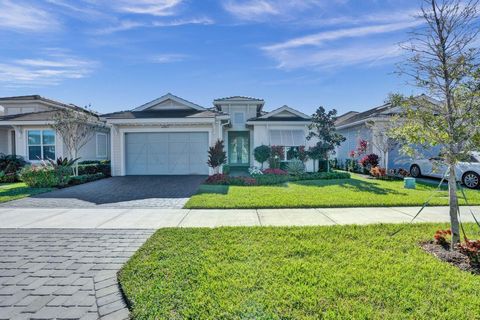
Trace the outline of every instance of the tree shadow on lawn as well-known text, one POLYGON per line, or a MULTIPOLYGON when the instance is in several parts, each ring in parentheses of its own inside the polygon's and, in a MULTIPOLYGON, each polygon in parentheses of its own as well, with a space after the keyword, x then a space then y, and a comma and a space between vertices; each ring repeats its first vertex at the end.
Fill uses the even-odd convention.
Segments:
POLYGON ((309 181, 302 181, 290 182, 299 185, 306 186, 324 188, 322 187, 337 186, 349 190, 349 191, 374 193, 380 195, 385 195, 389 194, 396 195, 408 195, 408 193, 399 191, 392 188, 386 188, 375 182, 370 182, 361 180, 353 179, 338 179, 340 180, 335 180, 309 181))

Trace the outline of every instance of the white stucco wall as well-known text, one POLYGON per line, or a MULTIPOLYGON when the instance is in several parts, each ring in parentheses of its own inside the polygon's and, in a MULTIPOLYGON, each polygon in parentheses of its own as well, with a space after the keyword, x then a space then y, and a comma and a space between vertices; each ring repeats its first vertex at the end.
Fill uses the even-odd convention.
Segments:
POLYGON ((5 128, 1 128, 0 131, 0 153, 7 154, 9 154, 9 140, 10 138, 9 129, 5 128))
MULTIPOLYGON (((346 141, 341 144, 336 150, 334 157, 342 161, 350 158, 350 152, 353 150, 357 151, 359 139, 363 139, 371 142, 372 137, 371 130, 364 125, 359 125, 357 126, 351 127, 343 129, 338 129, 337 132, 345 137, 346 141)), ((367 152, 368 153, 374 152, 373 147, 370 142, 367 152)))

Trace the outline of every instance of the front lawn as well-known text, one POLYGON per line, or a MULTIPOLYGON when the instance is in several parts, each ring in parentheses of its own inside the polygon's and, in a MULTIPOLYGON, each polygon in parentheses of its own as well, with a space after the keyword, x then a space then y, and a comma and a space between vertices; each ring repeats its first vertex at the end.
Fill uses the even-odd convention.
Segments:
MULTIPOLYGON (((395 225, 271 228, 167 229, 158 230, 119 272, 120 283, 132 306, 133 319, 480 319, 480 278, 441 261, 421 249, 418 242, 432 239, 435 230, 446 225, 409 225, 394 238, 389 235, 400 227, 395 225)), ((467 225, 467 230, 473 230, 473 225, 467 225)))
POLYGON ((0 203, 18 199, 27 197, 42 193, 48 192, 54 189, 50 188, 35 188, 29 187, 24 183, 17 183, 0 184, 0 203))
MULTIPOLYGON (((369 179, 353 174, 351 179, 302 181, 292 182, 277 186, 236 186, 202 185, 196 194, 186 203, 185 208, 296 208, 319 207, 366 207, 389 206, 417 206, 422 205, 436 188, 436 185, 417 182, 417 190, 403 189, 403 181, 388 181, 369 179)), ((438 192, 430 203, 432 205, 448 205, 448 193, 446 189, 442 192, 438 192)), ((480 204, 480 190, 467 190, 466 192, 469 202, 476 205, 480 204)), ((460 204, 464 204, 464 200, 460 200, 460 204)))

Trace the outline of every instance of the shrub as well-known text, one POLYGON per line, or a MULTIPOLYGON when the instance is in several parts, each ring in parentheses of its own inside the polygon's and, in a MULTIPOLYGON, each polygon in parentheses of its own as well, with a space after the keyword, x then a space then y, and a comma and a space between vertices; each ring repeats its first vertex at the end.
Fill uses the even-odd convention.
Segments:
POLYGON ((435 234, 434 235, 434 242, 439 245, 446 246, 450 245, 449 244, 449 241, 446 239, 448 238, 452 235, 451 230, 447 229, 449 230, 437 230, 435 234))
POLYGON ((219 169, 219 167, 226 163, 226 153, 224 149, 224 142, 221 140, 217 140, 217 141, 214 146, 209 148, 208 153, 208 159, 207 163, 210 167, 214 169, 215 173, 218 173, 219 169))
POLYGON ((273 185, 282 184, 287 182, 291 180, 289 176, 287 175, 267 174, 262 174, 264 175, 256 176, 255 178, 257 182, 258 185, 273 185))
POLYGON ((298 177, 298 180, 326 180, 345 179, 350 179, 351 175, 347 172, 318 172, 316 173, 306 173, 298 177))
POLYGON ((244 186, 250 186, 257 185, 257 181, 256 178, 244 177, 229 177, 228 179, 228 183, 229 185, 244 186))
POLYGON ((288 175, 288 172, 285 171, 277 168, 267 168, 269 169, 265 169, 261 172, 266 175, 288 175))
POLYGON ((375 154, 371 154, 364 156, 360 161, 360 165, 365 168, 369 169, 378 166, 379 162, 379 156, 375 154))
POLYGON ((269 167, 272 169, 279 169, 281 164, 281 161, 284 160, 284 147, 282 146, 272 146, 270 155, 269 160, 269 167))
POLYGON ((304 173, 305 171, 305 166, 303 162, 302 161, 298 159, 294 159, 287 164, 287 172, 291 175, 298 176, 304 173))
POLYGON ((110 176, 111 174, 111 169, 110 162, 108 161, 83 161, 85 162, 80 162, 78 166, 78 174, 81 175, 90 175, 94 174, 101 173, 106 176, 110 176))
POLYGON ((69 185, 77 185, 102 179, 106 177, 103 173, 97 173, 93 174, 88 174, 70 177, 69 185))
POLYGON ((51 166, 43 166, 27 166, 23 168, 20 172, 19 176, 21 180, 31 187, 41 188, 63 186, 67 184, 71 175, 71 170, 67 171, 64 169, 56 169, 51 166))
POLYGON ((387 176, 387 173, 385 168, 383 168, 376 166, 377 167, 373 167, 370 171, 370 173, 373 177, 381 179, 387 176))
POLYGON ((0 171, 0 183, 12 183, 17 181, 17 174, 15 173, 9 173, 7 175, 4 171, 0 171))
POLYGON ((261 146, 255 148, 254 151, 254 157, 256 161, 260 163, 262 168, 263 168, 264 161, 265 163, 270 157, 271 153, 271 149, 270 147, 265 145, 261 145, 261 146))
POLYGON ((208 177, 205 182, 206 184, 219 185, 228 185, 228 176, 225 174, 215 174, 208 177))
POLYGON ((18 180, 17 176, 19 172, 27 163, 22 156, 1 154, 0 155, 0 172, 5 173, 1 180, 4 182, 14 182, 18 180))
POLYGON ((476 267, 480 267, 480 240, 470 240, 466 239, 464 243, 459 244, 458 247, 459 251, 464 254, 468 257, 471 265, 476 267))

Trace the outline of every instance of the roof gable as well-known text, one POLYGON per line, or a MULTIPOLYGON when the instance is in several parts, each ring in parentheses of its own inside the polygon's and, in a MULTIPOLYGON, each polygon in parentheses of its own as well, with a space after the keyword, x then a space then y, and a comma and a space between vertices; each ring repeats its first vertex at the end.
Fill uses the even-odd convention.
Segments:
POLYGON ((287 121, 291 118, 302 118, 306 120, 310 120, 309 116, 299 111, 289 107, 285 105, 286 106, 284 106, 259 117, 258 119, 264 119, 266 120, 273 117, 278 118, 284 118, 286 122, 287 121))
POLYGON ((134 109, 133 111, 158 111, 179 110, 197 110, 202 111, 206 109, 196 104, 181 98, 170 93, 169 93, 159 98, 149 102, 141 106, 134 109))

